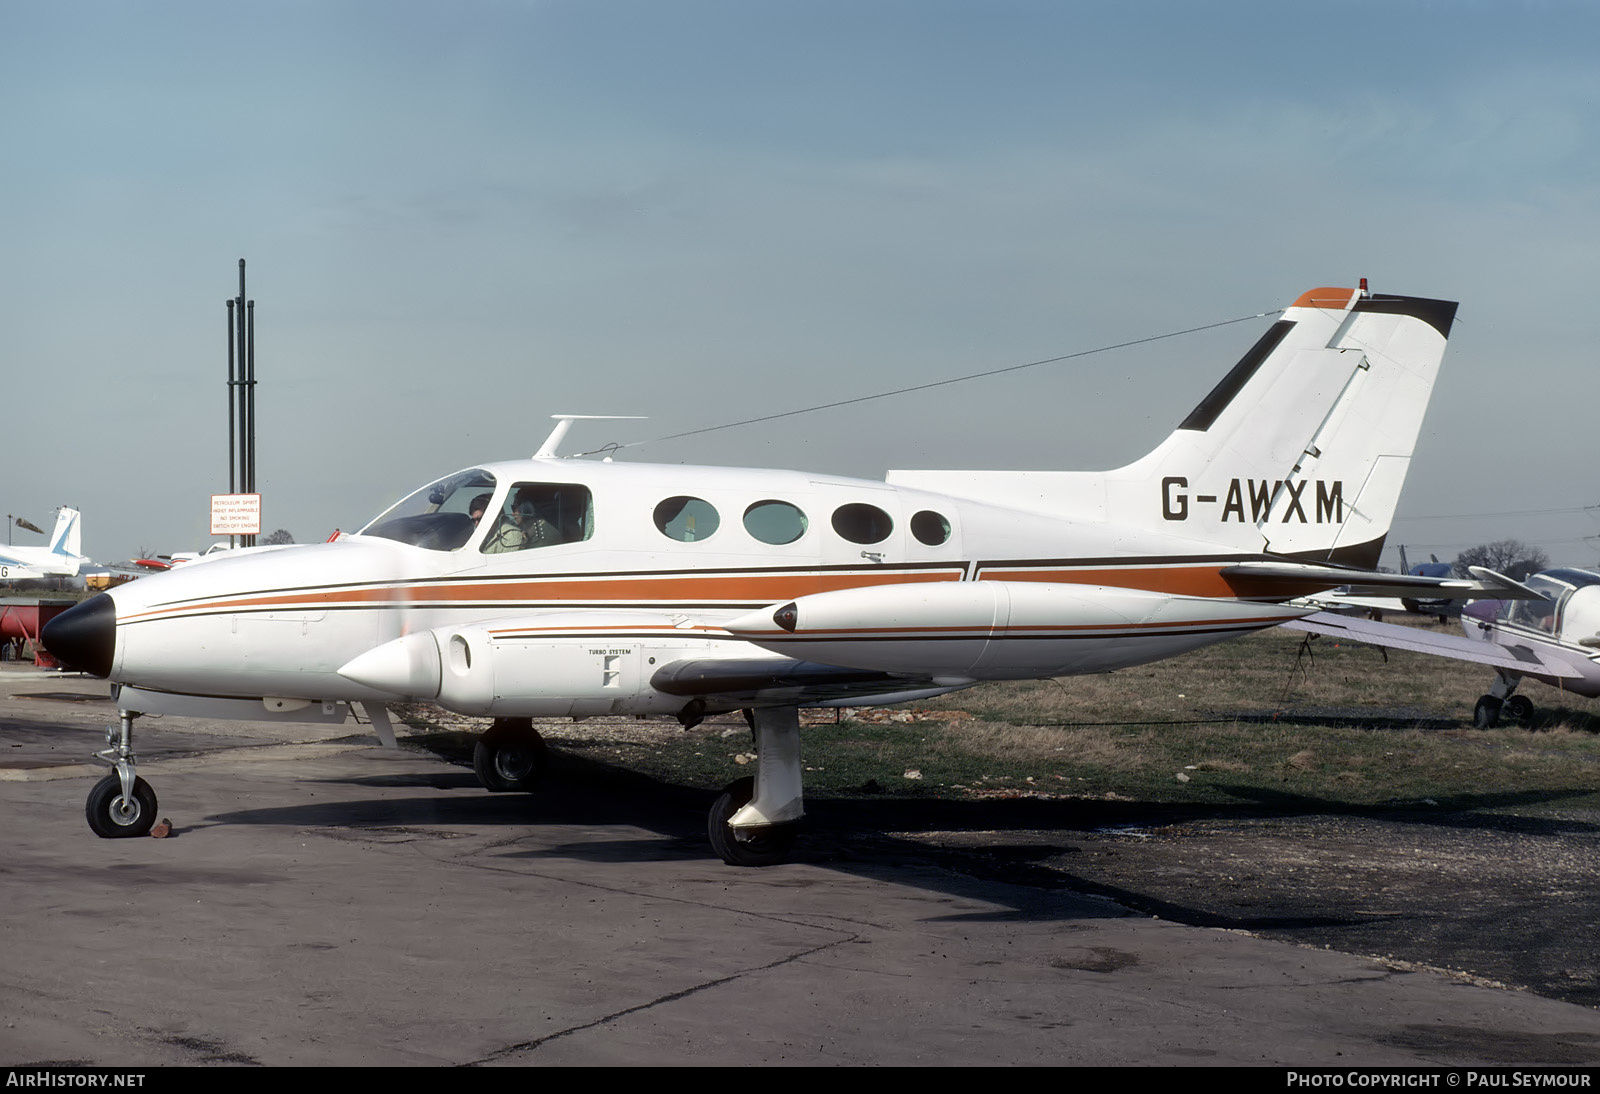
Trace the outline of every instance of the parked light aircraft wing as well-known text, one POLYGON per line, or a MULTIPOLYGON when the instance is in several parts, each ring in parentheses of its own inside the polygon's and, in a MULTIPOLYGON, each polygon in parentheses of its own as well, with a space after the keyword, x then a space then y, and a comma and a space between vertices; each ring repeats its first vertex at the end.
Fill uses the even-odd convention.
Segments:
POLYGON ((1569 679, 1579 678, 1582 674, 1563 662, 1540 656, 1539 652, 1527 645, 1500 645, 1495 643, 1330 613, 1321 612, 1284 623, 1283 627, 1386 648, 1403 649, 1506 669, 1522 674, 1534 674, 1569 679))

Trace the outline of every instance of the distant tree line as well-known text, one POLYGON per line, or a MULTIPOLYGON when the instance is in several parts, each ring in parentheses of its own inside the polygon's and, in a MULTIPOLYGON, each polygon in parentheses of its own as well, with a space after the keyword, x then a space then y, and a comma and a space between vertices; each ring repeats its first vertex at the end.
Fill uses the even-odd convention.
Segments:
POLYGON ((1469 567, 1474 566, 1487 568, 1518 581, 1550 567, 1549 556, 1541 550, 1511 538, 1466 549, 1459 554, 1453 565, 1455 575, 1460 578, 1470 578, 1469 567))

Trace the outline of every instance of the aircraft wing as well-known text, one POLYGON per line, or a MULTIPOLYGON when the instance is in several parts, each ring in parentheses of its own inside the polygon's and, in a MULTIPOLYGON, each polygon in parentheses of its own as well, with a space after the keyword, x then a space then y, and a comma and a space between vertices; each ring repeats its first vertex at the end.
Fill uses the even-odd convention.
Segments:
POLYGON ((1287 597, 1307 596, 1326 589, 1348 587, 1348 596, 1397 597, 1407 594, 1433 599, 1543 599, 1544 595, 1519 582, 1482 567, 1470 567, 1473 579, 1437 578, 1405 574, 1394 574, 1288 561, 1244 562, 1221 569, 1222 576, 1246 579, 1253 586, 1276 591, 1287 597))
POLYGON ((1583 675, 1564 662, 1543 656, 1533 647, 1526 645, 1504 646, 1491 642, 1323 612, 1280 624, 1284 627, 1387 648, 1403 649, 1506 669, 1517 673, 1562 678, 1578 678, 1583 675))

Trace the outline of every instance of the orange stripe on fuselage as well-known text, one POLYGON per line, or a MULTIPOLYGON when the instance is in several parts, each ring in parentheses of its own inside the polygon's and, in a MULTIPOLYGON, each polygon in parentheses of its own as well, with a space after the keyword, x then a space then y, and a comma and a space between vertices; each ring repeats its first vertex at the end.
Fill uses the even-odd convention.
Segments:
POLYGON ((952 582, 960 580, 960 573, 947 567, 928 571, 869 571, 850 573, 827 572, 722 576, 610 575, 592 578, 520 578, 497 581, 412 584, 388 587, 294 592, 271 595, 247 596, 178 605, 122 617, 127 622, 200 611, 209 612, 232 609, 267 609, 302 610, 362 604, 485 602, 647 602, 658 601, 664 604, 722 602, 768 604, 822 592, 906 583, 952 582))
MULTIPOLYGON (((405 603, 419 605, 471 602, 481 604, 533 603, 545 608, 566 603, 604 606, 608 602, 624 605, 766 605, 824 592, 898 584, 960 581, 961 574, 947 567, 922 571, 901 570, 721 575, 660 575, 539 578, 535 576, 468 582, 433 582, 377 587, 295 591, 172 605, 122 617, 122 623, 189 614, 228 611, 313 611, 326 608, 405 603)), ((1223 576, 1221 563, 1206 564, 1146 565, 1076 569, 1060 567, 980 569, 977 580, 1095 585, 1146 590, 1190 597, 1280 599, 1286 594, 1282 581, 1223 576)))
POLYGON ((1261 597, 1270 599, 1282 595, 1283 584, 1222 575, 1220 564, 1197 566, 1147 567, 1080 569, 981 569, 979 580, 1098 585, 1146 590, 1176 595, 1207 598, 1240 598, 1261 597))

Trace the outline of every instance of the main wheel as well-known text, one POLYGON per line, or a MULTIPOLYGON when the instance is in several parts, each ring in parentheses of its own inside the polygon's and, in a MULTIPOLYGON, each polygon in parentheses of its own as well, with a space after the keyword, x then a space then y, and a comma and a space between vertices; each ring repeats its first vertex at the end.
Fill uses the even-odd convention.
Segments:
POLYGON ((1505 716, 1518 721, 1527 721, 1532 718, 1534 711, 1533 703, 1526 696, 1520 695, 1513 695, 1506 699, 1502 707, 1502 712, 1505 716))
POLYGON ((91 829, 99 836, 107 838, 140 837, 149 833, 156 819, 157 809, 157 797, 143 778, 135 778, 131 798, 123 796, 120 777, 113 772, 96 784, 88 796, 86 803, 86 818, 91 829))
POLYGON ((798 825, 792 822, 763 827, 752 839, 739 839, 728 822, 731 817, 751 801, 754 795, 754 778, 746 777, 731 783, 715 801, 708 816, 708 835, 713 848, 727 865, 757 867, 779 864, 788 860, 798 832, 798 825))
POLYGON ((547 763, 548 749, 541 735, 534 729, 530 718, 511 719, 497 719, 475 744, 473 758, 474 771, 484 787, 493 792, 530 792, 536 789, 542 779, 547 763))
POLYGON ((1474 724, 1476 728, 1493 728, 1498 725, 1502 707, 1502 701, 1491 695, 1483 695, 1477 701, 1474 713, 1474 724))

